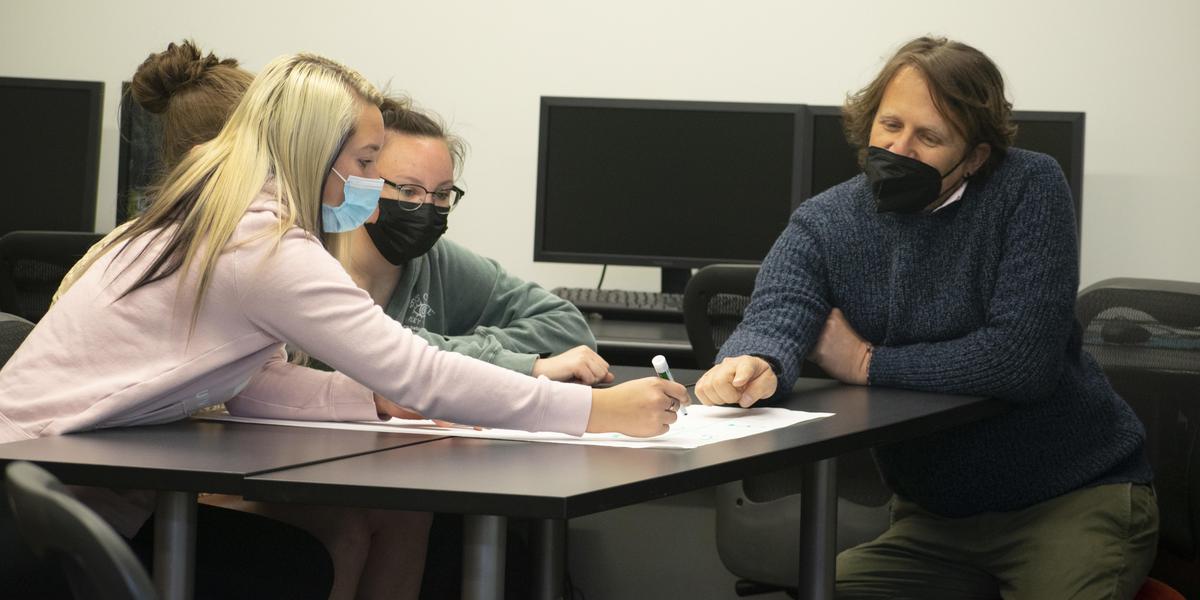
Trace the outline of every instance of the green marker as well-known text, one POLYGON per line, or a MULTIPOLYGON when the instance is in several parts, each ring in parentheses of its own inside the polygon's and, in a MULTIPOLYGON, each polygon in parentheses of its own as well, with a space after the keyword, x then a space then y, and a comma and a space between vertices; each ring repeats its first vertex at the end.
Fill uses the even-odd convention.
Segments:
MULTIPOLYGON (((655 355, 652 359, 652 366, 659 377, 666 380, 674 382, 673 376, 671 375, 667 361, 663 355, 655 355)), ((681 403, 681 412, 684 416, 688 415, 686 405, 681 403)))

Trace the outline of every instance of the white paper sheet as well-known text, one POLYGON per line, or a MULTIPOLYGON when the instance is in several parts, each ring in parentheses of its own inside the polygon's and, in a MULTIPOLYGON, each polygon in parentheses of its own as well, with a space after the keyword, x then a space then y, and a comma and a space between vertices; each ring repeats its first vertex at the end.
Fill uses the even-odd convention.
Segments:
POLYGON ((681 415, 668 433, 652 438, 637 438, 619 434, 585 434, 581 437, 546 432, 536 433, 515 430, 495 429, 476 430, 468 427, 440 427, 432 421, 396 419, 384 422, 340 422, 302 421, 248 418, 217 414, 206 414, 196 417, 203 419, 290 426, 467 437, 510 440, 594 445, 633 448, 663 448, 688 449, 747 436, 833 415, 835 413, 815 413, 768 407, 755 408, 721 407, 694 405, 688 407, 688 415, 681 415))

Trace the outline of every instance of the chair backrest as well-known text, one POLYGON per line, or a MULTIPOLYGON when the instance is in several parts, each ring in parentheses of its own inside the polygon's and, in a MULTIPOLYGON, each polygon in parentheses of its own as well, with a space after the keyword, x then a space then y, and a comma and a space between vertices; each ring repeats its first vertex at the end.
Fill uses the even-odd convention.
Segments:
POLYGON ((51 298, 68 270, 82 257, 91 246, 103 238, 103 233, 46 231, 12 231, 0 237, 0 311, 15 314, 36 323, 49 308, 51 298))
POLYGON ((23 538, 35 553, 62 566, 75 598, 91 598, 153 600, 157 594, 142 565, 123 539, 101 518, 72 496, 58 480, 41 468, 26 462, 13 462, 6 470, 6 486, 14 518, 23 538))
POLYGON ((1147 428, 1146 452, 1155 472, 1155 486, 1160 510, 1159 565, 1175 564, 1174 573, 1151 572, 1189 597, 1200 597, 1200 283, 1123 278, 1104 280, 1080 292, 1076 311, 1083 330, 1083 348, 1097 360, 1118 393, 1130 404, 1147 428))
MULTIPOLYGON (((759 270, 758 265, 716 264, 701 268, 690 278, 685 289, 683 310, 686 330, 698 367, 704 369, 712 365, 720 347, 732 334, 741 321, 752 296, 759 270)), ((802 377, 831 378, 826 372, 813 362, 804 359, 800 372, 802 377)))
POLYGON ((0 368, 2 368, 32 330, 34 325, 26 320, 11 314, 0 312, 0 368))
POLYGON ((720 346, 734 331, 749 303, 759 268, 754 265, 711 265, 700 269, 689 279, 684 296, 684 318, 689 340, 698 365, 702 368, 712 365, 720 346))

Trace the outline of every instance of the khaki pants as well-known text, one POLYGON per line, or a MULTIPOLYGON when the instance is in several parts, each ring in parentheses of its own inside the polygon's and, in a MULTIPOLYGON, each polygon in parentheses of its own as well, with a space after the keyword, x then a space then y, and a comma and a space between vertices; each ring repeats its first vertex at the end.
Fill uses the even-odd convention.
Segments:
POLYGON ((1132 599, 1152 566, 1157 542, 1158 508, 1151 487, 1126 483, 1085 488, 1018 511, 982 514, 963 518, 945 518, 925 511, 913 503, 895 496, 892 501, 892 526, 876 540, 842 551, 837 560, 837 599, 1048 599, 1132 599))

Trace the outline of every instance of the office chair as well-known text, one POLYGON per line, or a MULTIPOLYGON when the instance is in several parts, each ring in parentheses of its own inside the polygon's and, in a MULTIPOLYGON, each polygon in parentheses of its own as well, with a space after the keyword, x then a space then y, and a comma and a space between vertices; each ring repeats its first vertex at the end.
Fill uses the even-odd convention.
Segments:
POLYGON ((712 265, 698 270, 689 281, 685 289, 684 300, 684 320, 691 347, 700 368, 707 368, 713 364, 719 347, 733 333, 749 303, 759 268, 754 265, 712 265))
POLYGON ((36 323, 47 312, 52 297, 66 273, 104 234, 87 232, 31 231, 12 231, 0 237, 0 311, 11 313, 36 323))
MULTIPOLYGON (((792 468, 719 486, 716 492, 717 550, 727 569, 740 578, 735 587, 736 594, 743 596, 786 590, 794 596, 798 583, 800 503, 801 465, 792 468)), ((719 346, 732 334, 749 302, 758 271, 758 266, 736 265, 712 265, 701 269, 691 278, 685 290, 684 305, 685 326, 698 364, 703 368, 713 364, 719 346)), ((890 517, 888 504, 892 494, 881 479, 870 452, 865 450, 838 457, 838 518, 837 545, 839 551, 873 539, 887 529, 890 517)), ((800 373, 805 377, 829 377, 818 366, 805 360, 800 373)))
POLYGON ((0 369, 4 366, 12 355, 21 344, 33 328, 33 324, 26 320, 11 314, 0 312, 0 369))
POLYGON ((61 565, 75 598, 101 598, 139 600, 153 600, 157 596, 151 581, 141 564, 123 539, 101 518, 73 497, 59 481, 40 467, 27 462, 13 462, 6 470, 8 496, 17 526, 26 541, 36 554, 61 565))
POLYGON ((1190 598, 1200 598, 1200 283, 1124 278, 1103 280, 1083 290, 1077 298, 1077 317, 1083 329, 1083 348, 1097 360, 1118 393, 1129 403, 1146 426, 1146 451, 1155 473, 1155 488, 1160 511, 1159 548, 1151 576, 1190 598))

